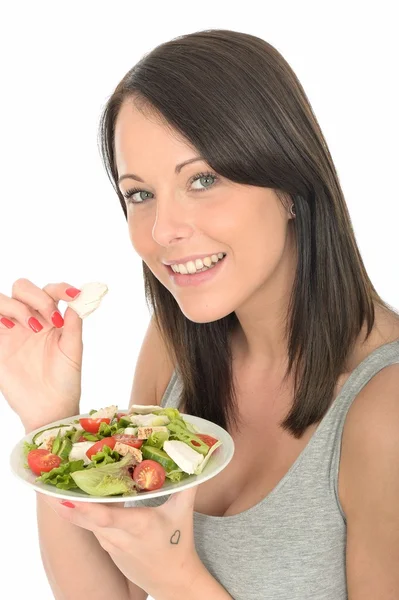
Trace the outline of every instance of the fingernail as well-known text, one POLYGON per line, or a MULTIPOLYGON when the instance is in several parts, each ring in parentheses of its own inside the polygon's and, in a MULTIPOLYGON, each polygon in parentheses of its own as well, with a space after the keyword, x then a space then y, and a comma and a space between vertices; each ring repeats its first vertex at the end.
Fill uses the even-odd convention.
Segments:
POLYGON ((37 319, 33 317, 31 317, 28 321, 28 323, 31 329, 35 332, 40 332, 43 328, 43 327, 37 319))
POLYGON ((65 292, 67 295, 73 298, 75 298, 77 295, 81 293, 81 290, 77 289, 78 288, 70 287, 72 288, 68 288, 65 292))
POLYGON ((0 319, 1 323, 3 323, 6 327, 10 329, 14 327, 16 325, 12 321, 4 317, 0 319))
POLYGON ((58 311, 54 311, 52 314, 51 319, 56 328, 61 328, 64 324, 64 320, 62 316, 58 311))
POLYGON ((69 508, 75 508, 75 505, 72 503, 68 501, 61 501, 61 504, 69 508))

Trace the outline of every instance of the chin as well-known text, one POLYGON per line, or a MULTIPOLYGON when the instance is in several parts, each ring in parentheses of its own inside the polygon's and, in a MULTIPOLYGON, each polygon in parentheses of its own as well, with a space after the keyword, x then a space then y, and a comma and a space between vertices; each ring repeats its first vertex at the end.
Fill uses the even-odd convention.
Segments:
POLYGON ((180 304, 179 302, 179 307, 186 318, 195 323, 210 323, 222 319, 230 314, 234 309, 227 309, 226 307, 216 306, 215 305, 209 306, 203 305, 205 304, 200 302, 195 306, 187 306, 187 304, 180 304))

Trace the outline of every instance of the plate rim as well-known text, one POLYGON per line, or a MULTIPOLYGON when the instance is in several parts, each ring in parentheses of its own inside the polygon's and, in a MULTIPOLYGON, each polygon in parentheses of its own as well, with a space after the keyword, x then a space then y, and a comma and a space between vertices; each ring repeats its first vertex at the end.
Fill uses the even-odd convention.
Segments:
MULTIPOLYGON (((235 452, 235 446, 234 441, 230 433, 219 425, 201 417, 184 413, 179 411, 183 418, 187 417, 187 421, 194 420, 193 424, 198 425, 197 421, 204 424, 204 434, 207 423, 213 428, 220 430, 222 437, 225 438, 222 442, 223 446, 227 440, 227 456, 225 460, 216 470, 212 471, 204 476, 200 475, 190 475, 194 479, 183 480, 185 483, 180 482, 172 483, 170 488, 161 488, 157 490, 145 492, 130 496, 91 496, 81 491, 82 495, 67 493, 70 490, 59 490, 54 486, 37 482, 32 482, 22 477, 12 463, 20 458, 25 440, 30 443, 35 434, 52 426, 56 426, 62 424, 71 424, 75 419, 89 417, 91 413, 82 413, 54 421, 33 430, 18 441, 14 446, 9 456, 9 464, 11 471, 16 479, 28 486, 33 491, 61 499, 73 499, 77 502, 112 503, 132 503, 169 495, 194 487, 216 476, 227 467, 232 459, 235 452)), ((118 412, 128 412, 129 409, 118 409, 118 412)))

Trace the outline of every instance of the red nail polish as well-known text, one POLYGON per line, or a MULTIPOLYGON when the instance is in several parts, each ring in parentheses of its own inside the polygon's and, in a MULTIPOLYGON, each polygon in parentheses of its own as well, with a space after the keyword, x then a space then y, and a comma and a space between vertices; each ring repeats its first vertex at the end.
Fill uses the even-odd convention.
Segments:
POLYGON ((75 508, 75 505, 72 503, 68 501, 61 501, 61 504, 69 508, 75 508))
POLYGON ((76 288, 72 287, 65 290, 65 293, 72 298, 75 298, 78 294, 82 293, 80 292, 82 291, 76 288))
POLYGON ((64 324, 64 320, 61 314, 57 311, 55 311, 52 315, 51 319, 56 328, 61 328, 64 324))
POLYGON ((6 327, 10 329, 14 327, 16 325, 12 321, 4 317, 3 316, 0 320, 6 327))
POLYGON ((34 332, 40 332, 43 328, 43 327, 37 319, 33 317, 31 317, 28 321, 28 323, 31 328, 34 332))

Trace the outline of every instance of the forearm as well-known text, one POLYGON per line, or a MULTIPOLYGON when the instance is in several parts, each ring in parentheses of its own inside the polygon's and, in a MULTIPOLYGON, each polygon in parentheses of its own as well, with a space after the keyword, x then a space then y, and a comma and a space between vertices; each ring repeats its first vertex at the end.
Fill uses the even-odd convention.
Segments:
MULTIPOLYGON (((136 600, 131 593, 126 579, 118 569, 108 554, 101 546, 92 532, 76 526, 60 518, 38 492, 37 497, 37 512, 40 548, 43 563, 48 579, 56 600, 85 600, 93 596, 98 600, 108 600, 115 597, 119 600, 136 600)), ((138 593, 137 600, 146 598, 138 593)))

